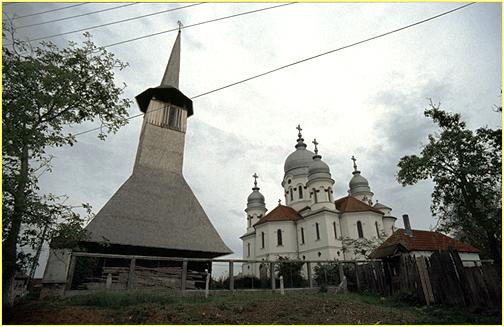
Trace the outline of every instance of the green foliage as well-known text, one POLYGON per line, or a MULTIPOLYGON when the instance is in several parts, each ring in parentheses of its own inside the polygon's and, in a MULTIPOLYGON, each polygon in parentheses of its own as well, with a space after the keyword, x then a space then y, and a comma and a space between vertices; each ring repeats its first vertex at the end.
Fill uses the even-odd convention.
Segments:
POLYGON ((9 33, 11 41, 2 43, 2 77, 3 81, 2 112, 3 135, 2 142, 2 214, 4 302, 7 298, 6 291, 16 270, 29 268, 33 272, 43 243, 52 239, 54 247, 72 247, 85 236, 82 226, 91 216, 90 205, 74 206, 65 204, 66 196, 44 195, 39 194, 38 179, 43 173, 50 172, 52 156, 47 153, 49 148, 73 145, 77 140, 67 128, 86 122, 100 121, 102 128, 98 136, 102 139, 110 132, 114 133, 127 122, 127 109, 132 101, 121 97, 125 86, 115 87, 114 70, 121 70, 127 66, 104 49, 94 45, 89 34, 85 34, 86 40, 81 47, 71 41, 66 48, 59 48, 51 42, 44 42, 33 48, 30 44, 16 39, 12 26, 4 24, 2 32, 4 36, 9 33), (31 247, 36 251, 34 256, 18 253, 21 246, 31 247))
POLYGON ((280 262, 275 265, 275 270, 279 276, 283 276, 284 284, 285 287, 301 287, 306 286, 306 282, 303 278, 301 274, 301 270, 303 266, 303 262, 290 262, 289 258, 280 256, 278 259, 280 262))
MULTIPOLYGON (((261 283, 260 279, 254 276, 235 276, 234 279, 234 289, 242 289, 261 288, 261 283)), ((230 283, 229 277, 221 276, 217 279, 211 279, 210 289, 229 289, 230 283)), ((265 285, 266 289, 270 287, 270 281, 265 285)))
POLYGON ((365 238, 361 238, 353 239, 348 237, 342 238, 342 250, 347 253, 351 253, 357 258, 368 258, 372 251, 378 247, 383 241, 387 237, 382 230, 380 237, 381 238, 375 237, 371 239, 365 238))
POLYGON ((314 267, 314 279, 321 288, 323 287, 327 288, 328 285, 337 285, 340 283, 338 263, 334 262, 330 263, 320 263, 314 267))
POLYGON ((453 233, 462 240, 482 250, 482 255, 489 256, 500 263, 501 233, 501 214, 502 162, 501 129, 480 128, 474 131, 467 128, 460 115, 446 112, 442 110, 431 102, 429 108, 425 110, 424 114, 439 126, 439 132, 428 136, 428 143, 424 145, 419 155, 411 155, 403 157, 398 164, 399 169, 398 180, 403 186, 412 185, 420 180, 431 179, 434 183, 431 208, 433 215, 438 218, 438 230, 453 233))

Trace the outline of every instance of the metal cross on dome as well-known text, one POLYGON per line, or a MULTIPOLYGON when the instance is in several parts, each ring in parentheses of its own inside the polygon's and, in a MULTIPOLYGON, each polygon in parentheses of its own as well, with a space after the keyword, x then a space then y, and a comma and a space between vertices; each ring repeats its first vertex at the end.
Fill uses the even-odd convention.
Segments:
POLYGON ((254 179, 254 184, 256 188, 257 186, 257 178, 259 177, 255 172, 252 176, 254 179))
POLYGON ((352 154, 351 160, 355 163, 353 164, 354 170, 355 171, 357 171, 356 159, 352 154))
POLYGON ((179 27, 179 31, 182 29, 183 25, 181 21, 179 20, 178 19, 177 23, 179 27))
POLYGON ((300 137, 303 135, 301 133, 302 129, 299 123, 298 126, 296 128, 298 131, 298 137, 300 137))
POLYGON ((312 142, 315 146, 315 151, 314 149, 315 154, 318 154, 318 150, 317 145, 319 144, 316 140, 315 138, 312 142))

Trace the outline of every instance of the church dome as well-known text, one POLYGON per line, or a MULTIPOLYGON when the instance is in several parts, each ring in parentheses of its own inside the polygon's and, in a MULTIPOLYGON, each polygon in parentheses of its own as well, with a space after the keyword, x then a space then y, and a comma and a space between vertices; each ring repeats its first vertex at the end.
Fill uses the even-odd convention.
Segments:
POLYGON ((316 140, 314 140, 315 148, 315 154, 312 158, 312 161, 309 167, 308 172, 308 181, 309 181, 320 178, 329 179, 331 179, 330 169, 328 165, 323 161, 321 160, 322 156, 318 155, 318 151, 317 146, 318 144, 316 140))
POLYGON ((247 201, 247 208, 260 207, 264 207, 265 205, 265 199, 263 195, 259 192, 259 188, 258 187, 256 191, 255 188, 252 193, 248 196, 247 201))
MULTIPOLYGON (((304 143, 304 139, 302 137, 301 132, 299 132, 296 146, 296 150, 287 157, 284 166, 284 171, 286 176, 289 173, 293 175, 304 175, 308 174, 308 167, 312 164, 313 160, 312 159, 315 154, 305 148, 308 146, 304 143)), ((298 127, 299 131, 301 131, 300 125, 298 127)))
POLYGON ((351 194, 363 192, 369 192, 371 191, 369 185, 369 183, 367 179, 360 175, 360 171, 354 171, 353 174, 354 175, 351 179, 349 183, 349 186, 351 194))
POLYGON ((260 188, 258 187, 257 186, 257 180, 258 176, 254 173, 253 178, 254 176, 254 187, 252 188, 253 192, 248 196, 247 201, 247 209, 260 208, 265 208, 265 199, 263 195, 259 192, 260 188))

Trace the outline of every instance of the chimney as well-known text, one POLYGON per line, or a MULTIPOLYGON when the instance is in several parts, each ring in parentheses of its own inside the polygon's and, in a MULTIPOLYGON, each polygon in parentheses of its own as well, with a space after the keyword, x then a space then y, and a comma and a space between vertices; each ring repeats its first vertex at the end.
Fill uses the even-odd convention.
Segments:
POLYGON ((405 231, 405 234, 412 236, 412 232, 410 223, 409 216, 407 214, 403 214, 403 219, 405 231))

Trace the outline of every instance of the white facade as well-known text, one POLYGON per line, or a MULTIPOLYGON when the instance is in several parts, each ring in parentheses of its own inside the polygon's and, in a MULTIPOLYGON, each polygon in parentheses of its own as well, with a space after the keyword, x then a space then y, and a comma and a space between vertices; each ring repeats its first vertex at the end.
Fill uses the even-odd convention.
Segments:
MULTIPOLYGON (((365 257, 354 250, 351 240, 369 241, 378 244, 392 234, 396 218, 390 215, 391 208, 376 203, 373 208, 372 198, 373 194, 366 179, 362 177, 354 164, 353 176, 349 184, 349 195, 335 201, 333 191, 334 181, 331 177, 330 169, 321 159, 316 146, 314 152, 308 151, 300 132, 299 133, 295 151, 287 157, 284 168, 285 174, 281 184, 284 189, 286 207, 280 204, 268 214, 264 199, 256 183, 247 201, 247 231, 241 238, 243 243, 243 260, 273 260, 283 257, 304 260, 351 260, 365 257)), ((260 276, 260 264, 245 263, 242 267, 244 275, 260 276)), ((314 139, 314 145, 318 144, 314 139)))

